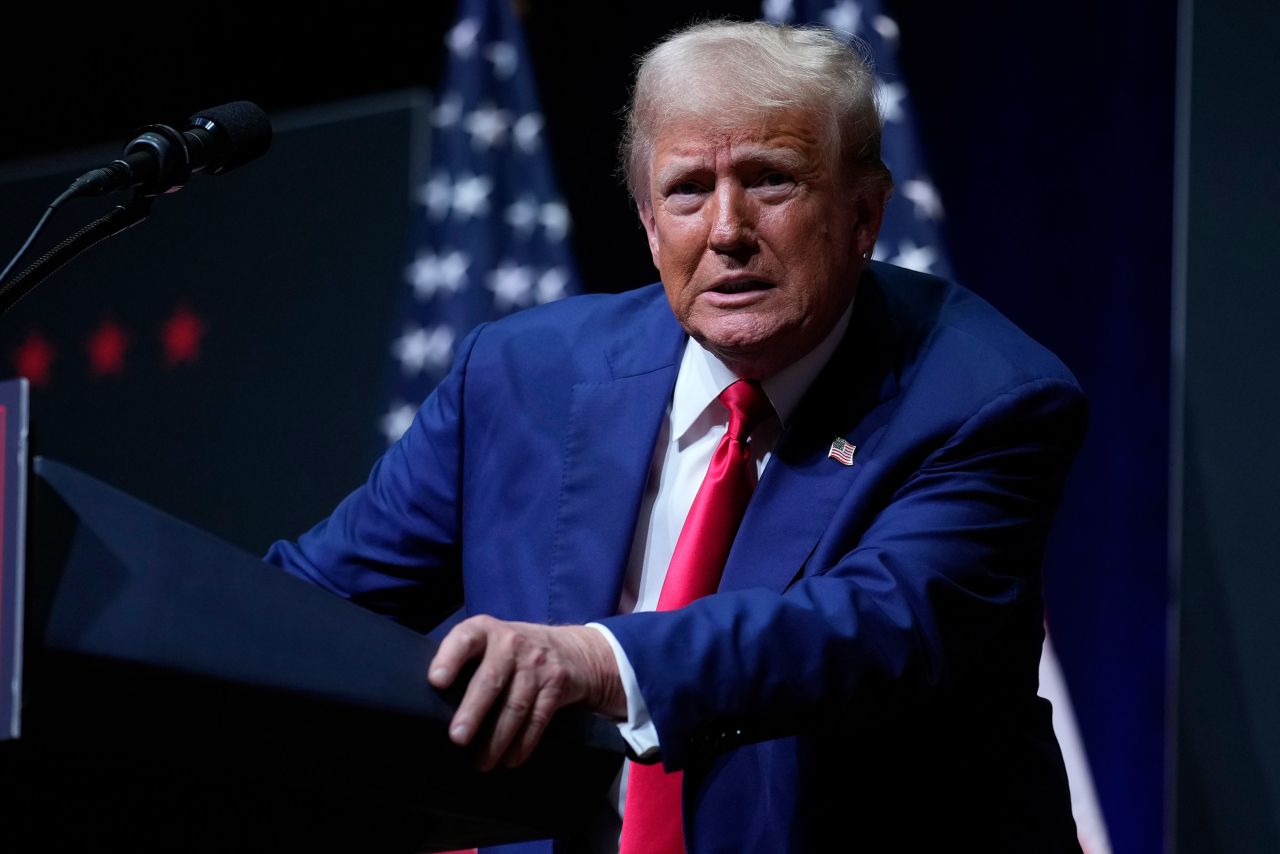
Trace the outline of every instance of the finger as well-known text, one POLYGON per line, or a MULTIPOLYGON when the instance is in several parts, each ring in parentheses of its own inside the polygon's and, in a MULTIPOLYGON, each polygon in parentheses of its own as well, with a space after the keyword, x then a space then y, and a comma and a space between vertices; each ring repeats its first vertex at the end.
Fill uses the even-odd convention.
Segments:
POLYGON ((488 642, 489 630, 487 625, 488 619, 484 617, 473 617, 455 626, 446 636, 441 643, 429 666, 428 680, 433 687, 443 690, 451 685, 464 665, 472 659, 484 654, 488 642))
POLYGON ((501 646, 490 637, 483 659, 468 683, 462 700, 451 722, 449 737, 456 743, 463 746, 469 744, 495 701, 503 692, 515 667, 509 654, 497 647, 501 646))
POLYGON ((527 718, 533 710, 538 689, 536 672, 516 666, 502 702, 502 706, 488 741, 478 760, 480 769, 486 771, 491 770, 505 754, 516 735, 526 727, 527 718))
POLYGON ((527 717, 524 729, 520 732, 502 759, 504 766, 511 768, 518 766, 528 759, 540 741, 552 717, 561 705, 561 691, 549 686, 538 695, 530 712, 527 717))

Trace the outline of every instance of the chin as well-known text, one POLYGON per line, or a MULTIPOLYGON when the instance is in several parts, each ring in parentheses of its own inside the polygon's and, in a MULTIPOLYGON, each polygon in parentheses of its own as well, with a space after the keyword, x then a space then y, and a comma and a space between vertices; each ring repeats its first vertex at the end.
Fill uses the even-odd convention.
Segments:
POLYGON ((741 375, 745 371, 760 379, 789 363, 789 337, 785 332, 754 329, 716 329, 707 331, 706 335, 693 335, 701 344, 741 375))
POLYGON ((749 354, 768 350, 772 336, 754 328, 743 328, 736 324, 710 324, 703 327, 702 334, 694 334, 704 347, 718 354, 749 354))

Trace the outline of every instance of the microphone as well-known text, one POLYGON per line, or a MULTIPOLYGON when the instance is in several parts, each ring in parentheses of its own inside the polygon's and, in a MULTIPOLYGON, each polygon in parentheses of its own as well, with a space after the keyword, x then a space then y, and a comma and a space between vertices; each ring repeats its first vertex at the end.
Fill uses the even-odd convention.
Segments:
POLYGON ((177 192, 194 173, 222 174, 256 158, 269 149, 272 133, 271 124, 263 110, 249 101, 237 101, 198 112, 189 119, 187 129, 180 131, 166 125, 148 125, 139 130, 139 135, 126 146, 123 156, 103 167, 89 171, 73 182, 68 192, 72 196, 97 196, 137 186, 145 196, 177 192))

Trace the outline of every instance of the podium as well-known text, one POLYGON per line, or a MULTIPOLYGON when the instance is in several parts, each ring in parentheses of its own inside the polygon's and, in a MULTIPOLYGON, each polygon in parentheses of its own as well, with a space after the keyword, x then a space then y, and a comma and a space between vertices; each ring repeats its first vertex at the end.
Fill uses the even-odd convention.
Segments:
POLYGON ((230 545, 60 463, 37 459, 31 482, 25 694, 21 739, 0 746, 0 848, 7 852, 68 850, 135 851, 411 852, 441 850, 552 836, 583 836, 610 808, 605 795, 626 749, 613 724, 578 708, 561 710, 532 759, 520 768, 478 773, 468 752, 450 743, 445 730, 460 693, 439 694, 424 679, 435 645, 430 639, 281 572, 230 545))

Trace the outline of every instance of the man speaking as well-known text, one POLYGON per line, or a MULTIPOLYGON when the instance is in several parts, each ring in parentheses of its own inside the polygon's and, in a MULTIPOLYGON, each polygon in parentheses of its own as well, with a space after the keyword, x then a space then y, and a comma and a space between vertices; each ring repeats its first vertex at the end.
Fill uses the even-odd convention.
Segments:
POLYGON ((1039 566, 1052 513, 1084 426, 1084 396, 1065 367, 972 293, 938 279, 869 261, 892 180, 881 160, 873 75, 864 60, 829 31, 716 21, 682 30, 653 49, 638 68, 622 159, 662 284, 619 295, 571 298, 475 330, 461 346, 453 369, 362 486, 298 543, 276 543, 268 558, 297 575, 410 624, 461 588, 468 617, 445 637, 427 675, 434 687, 450 686, 468 661, 479 661, 449 731, 454 742, 475 745, 482 768, 524 761, 557 708, 579 702, 617 720, 636 753, 659 764, 631 764, 620 783, 622 852, 930 851, 963 848, 1016 852, 1077 850, 1062 764, 1046 702, 1036 697, 1043 620, 1039 566))

